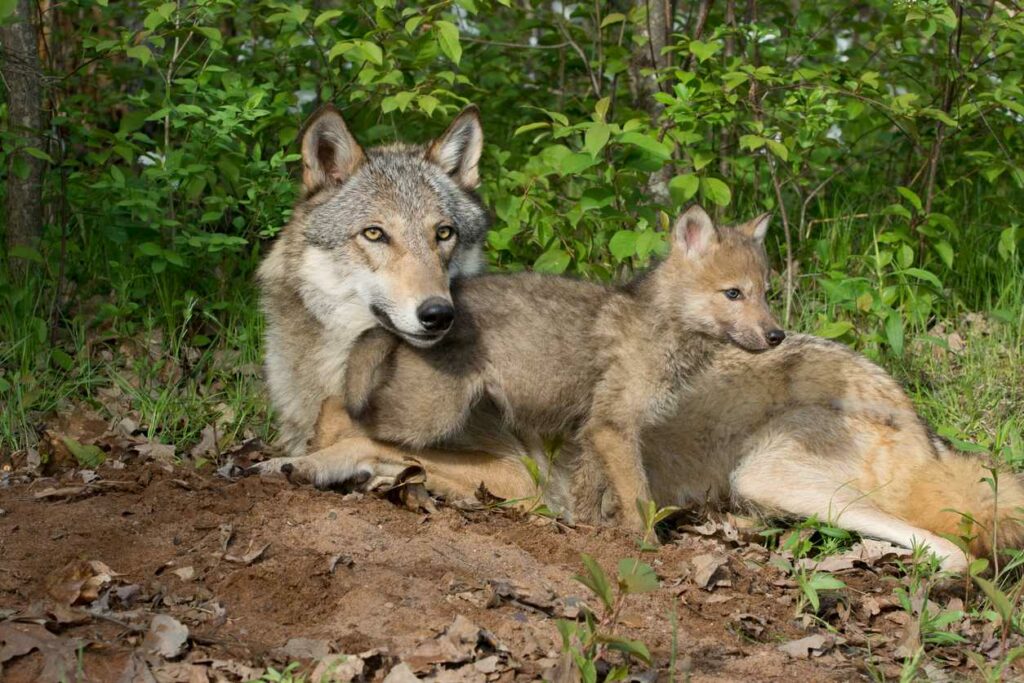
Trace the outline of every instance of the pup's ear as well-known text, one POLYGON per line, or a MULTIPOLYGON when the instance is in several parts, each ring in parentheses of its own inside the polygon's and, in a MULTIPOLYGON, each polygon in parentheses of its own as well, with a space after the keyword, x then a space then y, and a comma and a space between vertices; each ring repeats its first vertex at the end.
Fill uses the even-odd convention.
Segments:
POLYGON ((693 205, 676 220, 672 230, 674 247, 680 249, 684 256, 691 257, 699 257, 705 255, 718 239, 718 234, 710 217, 700 205, 693 205))
POLYGON ((301 150, 303 162, 303 184, 307 196, 329 185, 342 183, 352 175, 366 157, 363 150, 349 131, 340 113, 333 105, 327 104, 316 111, 305 125, 302 134, 301 150))
POLYGON ((469 105, 454 119, 442 136, 429 145, 426 154, 428 160, 439 165, 447 173, 463 188, 473 190, 480 184, 478 167, 483 145, 483 132, 478 108, 474 105, 469 105))
POLYGON ((769 225, 771 216, 771 212, 766 212, 747 222, 735 227, 739 232, 752 239, 759 244, 763 244, 769 225))
POLYGON ((345 408, 351 418, 358 421, 365 417, 371 408, 376 390, 390 377, 391 367, 391 355, 400 342, 398 338, 382 328, 377 327, 369 330, 360 336, 350 351, 346 363, 346 370, 344 382, 344 402, 345 408))

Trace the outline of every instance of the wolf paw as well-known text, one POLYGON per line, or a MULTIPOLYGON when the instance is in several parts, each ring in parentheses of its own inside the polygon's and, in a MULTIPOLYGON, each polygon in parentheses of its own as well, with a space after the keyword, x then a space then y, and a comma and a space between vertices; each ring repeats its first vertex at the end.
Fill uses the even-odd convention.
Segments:
POLYGON ((323 462, 315 454, 307 456, 273 458, 248 468, 246 474, 264 476, 282 473, 293 484, 309 484, 321 489, 340 488, 347 491, 366 490, 367 486, 374 478, 374 474, 369 468, 357 463, 346 465, 336 462, 323 462))

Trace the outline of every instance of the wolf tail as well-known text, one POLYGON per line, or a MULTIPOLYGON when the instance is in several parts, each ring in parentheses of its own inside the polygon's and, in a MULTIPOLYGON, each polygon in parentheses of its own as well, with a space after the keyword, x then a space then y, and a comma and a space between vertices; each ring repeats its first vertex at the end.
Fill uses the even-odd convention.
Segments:
POLYGON ((987 468, 981 458, 938 447, 938 459, 914 469, 910 496, 911 512, 907 521, 921 528, 940 534, 969 538, 968 549, 977 557, 990 557, 1003 549, 1024 549, 1024 481, 1019 475, 1003 470, 987 468))

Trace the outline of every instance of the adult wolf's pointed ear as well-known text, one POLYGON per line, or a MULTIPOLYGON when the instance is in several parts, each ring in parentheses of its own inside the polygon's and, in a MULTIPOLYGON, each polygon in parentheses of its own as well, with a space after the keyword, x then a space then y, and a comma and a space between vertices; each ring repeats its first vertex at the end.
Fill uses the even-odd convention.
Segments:
POLYGON ((759 244, 763 244, 769 225, 771 216, 771 212, 766 212, 747 222, 737 226, 735 229, 759 244))
POLYGON ((688 257, 699 257, 705 254, 718 239, 718 234, 710 217, 700 205, 693 205, 676 220, 672 230, 674 246, 680 249, 683 254, 688 257))
POLYGON ((342 183, 352 175, 365 158, 363 150, 349 131, 340 113, 333 105, 327 104, 320 108, 310 117, 303 130, 301 140, 301 150, 303 162, 303 183, 307 196, 329 185, 342 183))
POLYGON ((469 105, 457 116, 442 135, 430 144, 427 150, 426 158, 442 167, 463 188, 472 190, 478 187, 480 181, 478 167, 483 145, 483 132, 478 108, 474 105, 469 105))

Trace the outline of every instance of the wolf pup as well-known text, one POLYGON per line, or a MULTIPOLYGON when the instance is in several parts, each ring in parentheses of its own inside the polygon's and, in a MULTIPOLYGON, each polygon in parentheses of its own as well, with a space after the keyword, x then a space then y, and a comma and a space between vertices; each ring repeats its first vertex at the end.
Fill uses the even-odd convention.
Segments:
POLYGON ((574 435, 583 451, 574 472, 573 500, 576 513, 587 520, 599 519, 604 478, 616 498, 624 523, 637 530, 644 526, 635 501, 652 499, 641 456, 641 432, 673 413, 679 392, 702 371, 720 346, 732 344, 748 352, 761 352, 781 343, 785 337, 764 301, 769 271, 761 243, 769 223, 767 214, 734 228, 716 228, 704 210, 695 206, 683 214, 673 227, 669 255, 663 262, 623 287, 613 289, 572 279, 531 274, 481 276, 460 281, 453 289, 460 320, 442 342, 428 348, 401 343, 386 333, 368 333, 352 349, 346 380, 345 404, 351 416, 375 438, 413 448, 435 446, 463 430, 472 411, 485 401, 493 402, 514 430, 574 435))
MULTIPOLYGON (((479 183, 478 164, 484 140, 477 110, 472 105, 459 114, 440 138, 425 146, 395 144, 364 150, 349 132, 338 110, 328 104, 313 115, 301 135, 303 195, 295 206, 292 218, 261 265, 258 275, 266 321, 266 376, 272 405, 280 422, 280 442, 289 456, 301 456, 306 450, 324 398, 341 393, 348 350, 359 334, 380 324, 414 346, 428 347, 443 337, 455 317, 449 286, 453 277, 475 272, 481 267, 481 246, 491 218, 474 191, 479 183)), ((288 458, 270 459, 262 469, 279 469, 288 458)), ((322 469, 320 479, 331 480, 333 473, 322 469)))

